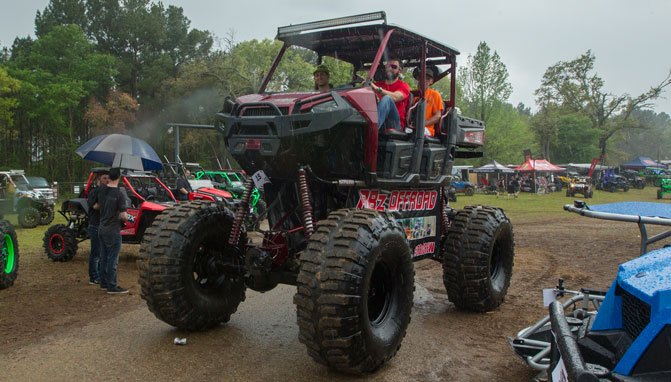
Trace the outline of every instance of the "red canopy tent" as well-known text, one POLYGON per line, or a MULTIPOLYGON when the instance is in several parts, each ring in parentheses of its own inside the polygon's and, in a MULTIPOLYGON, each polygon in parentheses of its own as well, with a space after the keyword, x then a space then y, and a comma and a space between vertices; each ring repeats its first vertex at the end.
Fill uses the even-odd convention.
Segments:
POLYGON ((515 168, 516 171, 526 172, 529 171, 550 172, 554 172, 565 171, 565 168, 560 167, 555 165, 544 159, 529 159, 523 164, 515 168))
MULTIPOLYGON (((528 159, 525 163, 515 168, 516 171, 525 172, 532 171, 532 177, 535 181, 536 177, 536 172, 556 172, 565 171, 565 168, 560 167, 555 165, 544 159, 528 159)), ((534 186, 534 192, 536 192, 535 182, 533 182, 534 186)))

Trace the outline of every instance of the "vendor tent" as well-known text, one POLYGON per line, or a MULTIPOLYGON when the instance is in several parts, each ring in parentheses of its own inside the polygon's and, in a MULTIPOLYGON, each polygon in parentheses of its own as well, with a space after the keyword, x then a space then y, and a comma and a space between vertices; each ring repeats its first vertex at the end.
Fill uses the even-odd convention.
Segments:
MULTIPOLYGON (((529 159, 523 164, 515 168, 515 171, 526 172, 532 172, 532 179, 536 179, 536 172, 556 172, 565 171, 565 169, 561 167, 555 165, 544 159, 529 159)), ((536 192, 536 187, 534 181, 534 192, 536 192)))
POLYGON ((660 164, 648 157, 639 156, 635 158, 629 162, 622 164, 621 167, 626 168, 636 168, 636 169, 648 167, 666 167, 662 164, 660 164))
POLYGON ((515 168, 515 171, 528 172, 528 171, 539 172, 556 172, 565 171, 565 169, 561 167, 555 165, 544 159, 529 159, 523 164, 515 168))
POLYGON ((485 165, 472 170, 472 172, 479 173, 514 173, 514 170, 503 165, 494 160, 493 161, 485 165))

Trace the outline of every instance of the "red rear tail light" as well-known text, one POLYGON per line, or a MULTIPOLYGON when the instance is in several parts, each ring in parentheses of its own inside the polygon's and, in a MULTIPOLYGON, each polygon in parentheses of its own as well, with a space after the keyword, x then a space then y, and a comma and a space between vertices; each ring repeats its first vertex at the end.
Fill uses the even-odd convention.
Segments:
POLYGON ((245 143, 245 148, 248 150, 261 150, 261 141, 258 139, 247 139, 245 143))
POLYGON ((469 132, 465 133, 464 138, 465 142, 478 145, 484 145, 484 131, 478 131, 474 132, 469 132))

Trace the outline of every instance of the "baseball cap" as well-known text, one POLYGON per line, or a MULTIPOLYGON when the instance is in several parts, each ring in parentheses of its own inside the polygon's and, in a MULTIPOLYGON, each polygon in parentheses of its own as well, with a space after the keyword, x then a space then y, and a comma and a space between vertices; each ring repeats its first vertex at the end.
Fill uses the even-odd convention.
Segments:
POLYGON ((322 64, 317 66, 313 73, 313 75, 319 72, 322 72, 330 76, 330 72, 327 66, 322 64))

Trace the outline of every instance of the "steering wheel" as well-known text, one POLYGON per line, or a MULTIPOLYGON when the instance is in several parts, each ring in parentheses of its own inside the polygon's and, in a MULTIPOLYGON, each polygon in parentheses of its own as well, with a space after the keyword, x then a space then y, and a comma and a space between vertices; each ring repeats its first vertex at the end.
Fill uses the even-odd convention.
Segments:
POLYGON ((146 201, 154 200, 155 198, 155 196, 151 194, 148 194, 145 198, 146 201))

